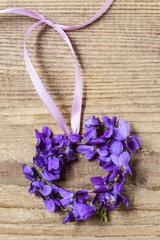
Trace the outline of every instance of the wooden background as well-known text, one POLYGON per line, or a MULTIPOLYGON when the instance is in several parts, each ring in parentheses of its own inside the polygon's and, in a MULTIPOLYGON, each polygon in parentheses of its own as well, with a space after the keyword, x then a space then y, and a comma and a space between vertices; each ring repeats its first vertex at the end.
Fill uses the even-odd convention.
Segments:
MULTIPOLYGON (((77 55, 81 68, 83 80, 83 120, 94 114, 98 117, 116 115, 127 120, 131 126, 131 131, 139 136, 143 145, 142 150, 132 157, 131 166, 133 173, 133 177, 127 177, 125 193, 131 203, 128 209, 122 205, 110 214, 110 223, 101 225, 98 218, 94 217, 84 222, 69 223, 65 225, 60 224, 65 215, 59 212, 49 213, 44 209, 43 202, 32 195, 28 194, 29 181, 24 178, 22 172, 22 167, 24 163, 32 165, 32 159, 36 142, 34 128, 40 130, 44 124, 51 128, 55 134, 60 133, 59 129, 38 96, 32 84, 26 69, 23 58, 23 43, 26 30, 35 20, 23 16, 0 15, 0 22, 0 235, 1 240, 60 240, 64 239, 87 240, 141 240, 160 239, 160 169, 159 165, 160 159, 160 0, 115 0, 109 11, 93 24, 81 30, 68 33, 77 55)), ((75 74, 73 58, 65 42, 49 27, 39 27, 31 35, 27 44, 29 53, 34 66, 49 92, 56 102, 69 127, 72 99, 74 88, 75 74)), ((97 12, 105 0, 82 0, 78 1, 68 0, 14 0, 0 0, 0 10, 12 7, 22 7, 37 11, 56 23, 71 25, 82 23, 97 12)), ((72 190, 85 189, 92 189, 90 182, 90 176, 104 175, 96 161, 90 164, 84 159, 80 158, 79 162, 75 162, 67 167, 61 180, 60 185, 72 190)))

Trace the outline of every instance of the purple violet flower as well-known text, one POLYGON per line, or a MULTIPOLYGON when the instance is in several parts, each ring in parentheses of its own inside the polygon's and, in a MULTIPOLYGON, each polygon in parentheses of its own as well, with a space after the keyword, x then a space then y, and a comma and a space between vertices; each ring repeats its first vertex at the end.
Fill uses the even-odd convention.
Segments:
POLYGON ((66 137, 62 137, 64 138, 60 139, 58 147, 59 149, 59 157, 66 157, 66 162, 75 160, 77 158, 73 157, 74 150, 73 152, 73 146, 71 142, 71 140, 66 137))
POLYGON ((91 117, 85 121, 85 132, 84 137, 86 140, 86 142, 90 140, 91 139, 95 139, 97 136, 97 128, 100 124, 100 123, 99 119, 98 119, 93 116, 91 117))
POLYGON ((109 153, 111 154, 115 154, 120 155, 122 152, 124 148, 124 146, 122 142, 120 141, 113 140, 113 142, 112 140, 109 148, 109 153))
POLYGON ((35 180, 34 174, 33 170, 27 165, 25 163, 23 166, 23 171, 25 178, 31 181, 35 180))
POLYGON ((114 210, 115 207, 119 205, 120 202, 124 202, 122 203, 124 204, 128 207, 129 204, 127 199, 122 195, 124 185, 122 184, 124 183, 114 183, 113 188, 113 190, 109 193, 105 193, 105 208, 109 210, 114 210))
POLYGON ((89 196, 87 191, 84 190, 78 191, 75 193, 64 190, 65 189, 60 188, 59 190, 59 194, 64 198, 60 200, 62 206, 65 208, 72 203, 73 203, 74 200, 80 203, 85 203, 83 202, 90 198, 90 196, 89 196))
POLYGON ((43 181, 39 180, 41 181, 35 181, 31 182, 29 192, 30 194, 37 193, 38 193, 40 188, 41 190, 44 186, 45 185, 43 181))
POLYGON ((114 127, 115 127, 117 120, 117 119, 115 116, 111 119, 107 118, 109 117, 103 116, 102 119, 104 124, 106 128, 105 132, 103 136, 108 139, 109 138, 112 136, 114 127))
POLYGON ((60 161, 58 157, 50 156, 48 158, 48 171, 56 170, 59 169, 60 165, 60 161))
POLYGON ((130 134, 130 128, 128 124, 124 119, 120 119, 118 124, 118 128, 114 128, 113 133, 114 138, 119 141, 125 141, 125 144, 128 149, 131 153, 135 153, 139 148, 140 145, 141 147, 141 142, 139 138, 136 136, 129 136, 130 134))
POLYGON ((119 179, 123 182, 125 179, 126 174, 129 173, 131 176, 132 174, 131 170, 128 164, 130 159, 130 156, 128 152, 124 152, 122 153, 118 156, 119 155, 112 155, 112 159, 111 157, 112 162, 116 165, 115 166, 113 169, 112 175, 116 178, 118 175, 119 173, 119 179))
POLYGON ((46 156, 40 155, 36 155, 33 159, 33 161, 36 166, 41 168, 45 168, 47 165, 47 160, 46 156))
POLYGON ((69 214, 64 218, 63 223, 63 224, 69 222, 73 222, 79 220, 85 220, 89 218, 94 215, 95 211, 96 213, 96 208, 92 206, 77 202, 78 201, 74 201, 72 208, 73 209, 72 212, 67 213, 69 214))
POLYGON ((130 152, 134 154, 139 148, 140 146, 141 148, 141 143, 140 139, 136 136, 129 136, 125 142, 126 146, 130 152))
POLYGON ((48 199, 49 200, 44 201, 45 207, 48 212, 53 212, 58 210, 61 205, 57 198, 52 197, 48 199))
POLYGON ((123 189, 123 183, 113 183, 112 187, 107 191, 103 193, 97 193, 92 202, 94 203, 92 204, 98 203, 100 208, 101 209, 104 205, 107 210, 114 210, 115 207, 119 205, 120 202, 122 202, 128 207, 129 204, 127 199, 122 195, 123 189))
POLYGON ((124 184, 122 183, 114 183, 112 192, 111 192, 114 196, 116 193, 117 197, 117 201, 116 206, 118 206, 121 201, 127 208, 129 206, 129 202, 128 202, 127 198, 125 198, 122 194, 124 188, 124 184))
POLYGON ((117 202, 117 195, 115 195, 117 194, 113 195, 110 193, 105 193, 104 200, 105 208, 108 210, 114 210, 115 207, 117 202))
POLYGON ((53 180, 58 180, 60 177, 61 168, 58 168, 60 169, 50 171, 50 172, 46 170, 43 171, 45 172, 40 172, 42 177, 47 181, 50 183, 52 183, 53 180))
POLYGON ((42 133, 38 132, 38 130, 35 130, 37 140, 36 151, 42 153, 46 153, 44 152, 50 151, 48 150, 52 147, 52 143, 50 138, 51 132, 45 125, 42 130, 42 133))
POLYGON ((98 158, 98 162, 101 167, 103 167, 103 171, 105 171, 109 172, 113 170, 114 164, 111 159, 112 157, 112 155, 110 155, 106 157, 99 156, 98 158))
POLYGON ((42 190, 41 193, 43 196, 49 196, 52 192, 52 187, 48 185, 45 185, 42 190))
POLYGON ((93 193, 104 193, 110 190, 111 189, 111 185, 110 187, 109 183, 106 183, 106 176, 104 179, 101 177, 93 177, 90 179, 92 183, 95 187, 95 191, 94 189, 93 193))
POLYGON ((108 155, 108 143, 101 139, 93 139, 95 140, 90 140, 88 143, 93 145, 87 145, 83 144, 77 147, 76 151, 80 153, 85 154, 85 158, 89 160, 89 161, 93 160, 99 156, 100 156, 104 157, 108 155))
POLYGON ((100 122, 98 118, 95 118, 95 116, 91 116, 90 118, 85 120, 85 122, 84 122, 86 127, 88 128, 97 127, 100 125, 100 122))
POLYGON ((76 143, 80 143, 83 137, 81 135, 77 134, 70 134, 69 138, 72 142, 76 143))
POLYGON ((101 167, 103 167, 104 172, 105 171, 109 171, 108 172, 113 170, 114 165, 112 161, 111 162, 112 154, 117 154, 117 155, 121 154, 123 150, 123 146, 122 142, 114 140, 112 140, 108 148, 108 155, 106 156, 99 156, 98 158, 98 162, 101 167))
POLYGON ((118 124, 118 128, 114 128, 114 130, 113 135, 116 140, 121 141, 126 140, 130 133, 130 128, 128 124, 124 119, 120 119, 118 124))

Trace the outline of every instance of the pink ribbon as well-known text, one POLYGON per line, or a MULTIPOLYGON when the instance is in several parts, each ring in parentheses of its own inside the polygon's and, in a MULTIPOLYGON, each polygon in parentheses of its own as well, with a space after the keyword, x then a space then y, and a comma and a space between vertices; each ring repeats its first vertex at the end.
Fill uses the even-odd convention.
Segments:
POLYGON ((0 11, 0 14, 5 13, 19 14, 33 18, 41 21, 39 21, 30 26, 26 33, 25 37, 24 46, 24 57, 25 63, 31 79, 35 88, 41 99, 56 122, 58 126, 59 126, 66 136, 71 135, 64 120, 58 108, 53 100, 47 91, 37 74, 31 62, 26 49, 26 42, 31 31, 35 28, 41 25, 48 25, 54 28, 66 42, 71 50, 74 57, 76 74, 75 88, 73 102, 72 106, 71 123, 72 134, 79 134, 81 116, 82 98, 82 81, 80 69, 71 43, 65 31, 71 31, 79 29, 84 27, 90 24, 100 17, 110 6, 114 0, 107 0, 99 11, 91 18, 86 22, 82 24, 71 27, 55 24, 52 21, 48 20, 44 17, 36 12, 25 9, 17 8, 13 8, 0 11))

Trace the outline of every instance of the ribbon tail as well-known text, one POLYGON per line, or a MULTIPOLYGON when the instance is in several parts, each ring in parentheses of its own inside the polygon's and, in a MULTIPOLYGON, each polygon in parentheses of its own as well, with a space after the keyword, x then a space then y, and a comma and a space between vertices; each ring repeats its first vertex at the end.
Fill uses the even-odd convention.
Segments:
POLYGON ((0 13, 1 14, 5 13, 16 14, 27 16, 38 20, 45 20, 45 17, 40 14, 30 10, 19 8, 13 8, 9 9, 1 10, 0 13))
POLYGON ((107 11, 113 2, 115 0, 106 0, 106 2, 104 4, 96 14, 91 18, 87 21, 79 25, 73 26, 69 27, 71 26, 58 25, 64 30, 67 31, 71 31, 80 29, 90 24, 96 20, 103 14, 107 11))

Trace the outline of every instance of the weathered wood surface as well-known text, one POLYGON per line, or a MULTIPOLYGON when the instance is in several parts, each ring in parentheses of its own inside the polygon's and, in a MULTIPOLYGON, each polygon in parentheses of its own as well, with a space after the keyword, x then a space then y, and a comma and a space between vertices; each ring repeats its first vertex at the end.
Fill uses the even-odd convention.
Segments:
MULTIPOLYGON (((84 222, 71 223, 64 225, 60 225, 65 214, 57 212, 52 214, 45 211, 42 201, 27 193, 29 182, 23 178, 22 169, 22 163, 32 164, 35 143, 34 128, 41 129, 46 123, 57 135, 60 131, 37 95, 26 70, 23 58, 23 43, 25 31, 35 21, 27 17, 0 15, 0 22, 0 142, 0 239, 5 240, 43 240, 60 240, 64 239, 109 240, 158 240, 160 235, 160 153, 160 0, 116 0, 108 12, 103 15, 98 21, 82 30, 68 33, 77 55, 81 68, 83 80, 83 120, 94 114, 100 117, 104 115, 112 116, 116 115, 120 118, 125 118, 131 126, 131 131, 141 138, 143 146, 141 151, 132 158, 131 165, 133 172, 133 177, 128 177, 126 182, 125 193, 131 203, 127 210, 123 205, 110 214, 110 222, 106 224, 100 224, 99 219, 93 218, 84 222)), ((69 126, 75 75, 73 58, 64 41, 49 27, 38 27, 31 35, 27 44, 28 52, 39 75, 49 92, 55 100, 69 126)), ((104 0, 82 0, 78 1, 68 0, 55 1, 49 0, 44 1, 30 0, 0 0, 0 10, 12 7, 22 7, 34 10, 55 22, 67 25, 82 23, 94 14, 103 4, 104 0)), ((60 183, 64 187, 74 190, 81 188, 92 189, 89 177, 104 174, 96 162, 90 163, 80 157, 80 161, 68 166, 60 183)))

